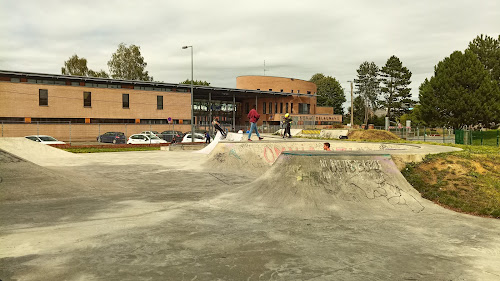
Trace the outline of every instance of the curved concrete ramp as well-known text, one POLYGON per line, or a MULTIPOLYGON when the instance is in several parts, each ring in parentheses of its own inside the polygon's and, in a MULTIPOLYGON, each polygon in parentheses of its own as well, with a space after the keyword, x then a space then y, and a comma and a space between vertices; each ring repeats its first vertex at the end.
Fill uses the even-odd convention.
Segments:
POLYGON ((391 211, 420 213, 425 209, 423 200, 418 192, 403 177, 391 159, 390 154, 370 153, 337 153, 313 151, 309 152, 291 152, 287 151, 282 153, 272 167, 262 176, 255 181, 235 191, 236 201, 247 201, 245 205, 258 205, 269 208, 285 210, 287 212, 297 212, 301 214, 315 213, 319 211, 334 211, 340 213, 373 213, 380 212, 386 214, 391 211))
MULTIPOLYGON (((324 140, 316 141, 292 140, 294 141, 269 141, 247 142, 231 143, 219 142, 213 150, 208 159, 205 165, 212 169, 214 168, 221 171, 252 173, 256 175, 260 175, 266 171, 278 158, 283 151, 323 151, 324 140)), ((393 155, 398 154, 398 163, 404 166, 404 162, 419 161, 427 154, 431 153, 446 152, 457 150, 456 148, 439 146, 439 147, 408 144, 374 143, 366 143, 346 141, 330 141, 331 148, 332 152, 377 151, 383 151, 393 155)))
POLYGON ((23 138, 0 138, 0 149, 31 162, 43 166, 60 165, 67 162, 72 162, 70 161, 79 157, 79 156, 69 152, 43 144, 23 138))
POLYGON ((213 150, 221 140, 228 141, 240 141, 242 140, 243 134, 233 133, 227 133, 227 135, 225 139, 222 138, 222 134, 219 132, 217 132, 215 137, 213 141, 208 145, 202 149, 194 152, 194 153, 207 154, 211 153, 213 150))

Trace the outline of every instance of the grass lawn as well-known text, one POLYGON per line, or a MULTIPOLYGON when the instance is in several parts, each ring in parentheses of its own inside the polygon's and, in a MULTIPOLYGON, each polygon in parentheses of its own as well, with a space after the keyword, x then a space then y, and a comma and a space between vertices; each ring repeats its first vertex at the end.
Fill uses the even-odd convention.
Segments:
POLYGON ((453 145, 464 150, 456 152, 428 155, 423 162, 416 164, 408 164, 402 172, 409 183, 421 193, 423 197, 443 206, 458 211, 476 215, 500 218, 500 148, 488 146, 475 146, 453 145))
POLYGON ((143 151, 160 150, 160 147, 151 147, 145 146, 143 147, 136 147, 116 148, 111 147, 101 148, 67 148, 63 149, 63 150, 74 153, 90 153, 111 152, 115 152, 136 151, 143 151))

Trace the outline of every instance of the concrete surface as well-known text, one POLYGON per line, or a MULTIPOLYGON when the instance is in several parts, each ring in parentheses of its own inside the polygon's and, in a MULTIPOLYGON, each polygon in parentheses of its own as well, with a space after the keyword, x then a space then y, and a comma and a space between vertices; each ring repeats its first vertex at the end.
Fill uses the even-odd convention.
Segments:
MULTIPOLYGON (((12 154, 0 150, 0 218, 0 280, 9 280, 500 280, 500 221, 460 214, 442 208, 422 198, 402 177, 389 155, 408 152, 409 148, 396 150, 318 152, 310 151, 281 152, 263 174, 250 175, 251 166, 232 173, 206 164, 210 156, 181 151, 156 151, 89 154, 65 158, 60 162, 42 162, 43 166, 28 162, 14 153, 27 155, 32 147, 19 151, 0 141, 0 149, 11 147, 12 154)), ((57 158, 59 152, 47 150, 43 157, 57 158)))

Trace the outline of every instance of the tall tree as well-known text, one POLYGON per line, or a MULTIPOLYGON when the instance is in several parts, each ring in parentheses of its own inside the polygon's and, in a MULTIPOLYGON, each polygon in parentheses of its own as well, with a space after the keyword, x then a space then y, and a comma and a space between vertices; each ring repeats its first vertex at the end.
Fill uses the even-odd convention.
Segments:
POLYGON ((94 71, 89 69, 88 74, 88 76, 92 77, 109 78, 109 74, 104 71, 105 70, 101 70, 98 72, 94 71))
MULTIPOLYGON (((199 80, 198 82, 198 80, 194 80, 193 83, 193 85, 210 86, 210 83, 206 81, 199 80)), ((180 84, 191 84, 191 80, 190 79, 186 79, 186 80, 179 83, 180 84)))
POLYGON ((150 77, 145 69, 147 64, 142 56, 140 52, 140 47, 132 44, 128 48, 124 43, 120 43, 116 52, 112 54, 112 58, 107 63, 110 71, 111 77, 115 79, 136 80, 149 81, 153 81, 153 77, 150 77))
POLYGON ((61 73, 64 75, 87 76, 89 70, 87 66, 87 61, 84 57, 80 58, 75 54, 74 55, 64 62, 64 67, 61 68, 61 73))
POLYGON ((468 50, 469 50, 476 54, 480 62, 484 65, 485 69, 489 71, 491 75, 492 79, 496 80, 500 86, 500 34, 498 39, 489 36, 485 36, 481 35, 476 37, 474 40, 469 43, 468 50))
POLYGON ((381 80, 382 84, 381 91, 385 99, 380 103, 387 108, 387 115, 393 122, 402 115, 410 112, 410 108, 412 108, 414 103, 411 99, 411 88, 408 87, 411 82, 412 73, 407 68, 403 66, 399 58, 393 55, 387 61, 380 71, 381 80))
POLYGON ((464 53, 456 51, 435 66, 434 76, 424 81, 419 88, 419 95, 421 106, 421 111, 422 119, 431 126, 451 126, 455 128, 460 128, 466 125, 476 125, 480 124, 487 126, 500 122, 500 90, 497 82, 492 80, 490 72, 486 70, 475 54, 469 50, 464 53))
POLYGON ((318 106, 324 106, 333 107, 335 114, 344 114, 343 104, 346 100, 344 90, 338 81, 334 78, 330 76, 326 76, 321 73, 316 73, 311 77, 310 82, 316 83, 317 89, 317 96, 318 94, 317 103, 318 106))
POLYGON ((357 71, 357 79, 354 80, 356 89, 356 93, 362 98, 365 105, 364 124, 367 124, 370 115, 373 115, 373 113, 378 106, 378 100, 380 92, 380 82, 378 77, 379 73, 379 69, 377 65, 373 62, 369 62, 365 61, 360 66, 357 71))

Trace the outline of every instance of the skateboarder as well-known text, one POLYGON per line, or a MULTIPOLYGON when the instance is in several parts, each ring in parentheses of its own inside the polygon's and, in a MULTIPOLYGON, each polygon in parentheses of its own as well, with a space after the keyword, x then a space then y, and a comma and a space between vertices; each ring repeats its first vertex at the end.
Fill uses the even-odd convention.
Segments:
POLYGON ((286 113, 284 118, 283 121, 284 127, 284 131, 283 138, 287 137, 288 134, 288 138, 291 138, 291 131, 290 133, 291 127, 292 119, 293 118, 289 117, 289 113, 286 113))
POLYGON ((224 131, 220 126, 220 123, 218 121, 218 117, 215 117, 212 123, 216 131, 219 131, 223 137, 224 138, 226 137, 226 133, 224 131))
POLYGON ((248 137, 248 141, 252 141, 251 138, 252 132, 255 130, 257 137, 258 135, 259 140, 261 140, 263 139, 260 135, 257 128, 257 124, 256 124, 260 117, 260 115, 256 110, 256 105, 253 105, 252 109, 250 111, 247 116, 249 119, 251 125, 250 128, 248 137))

